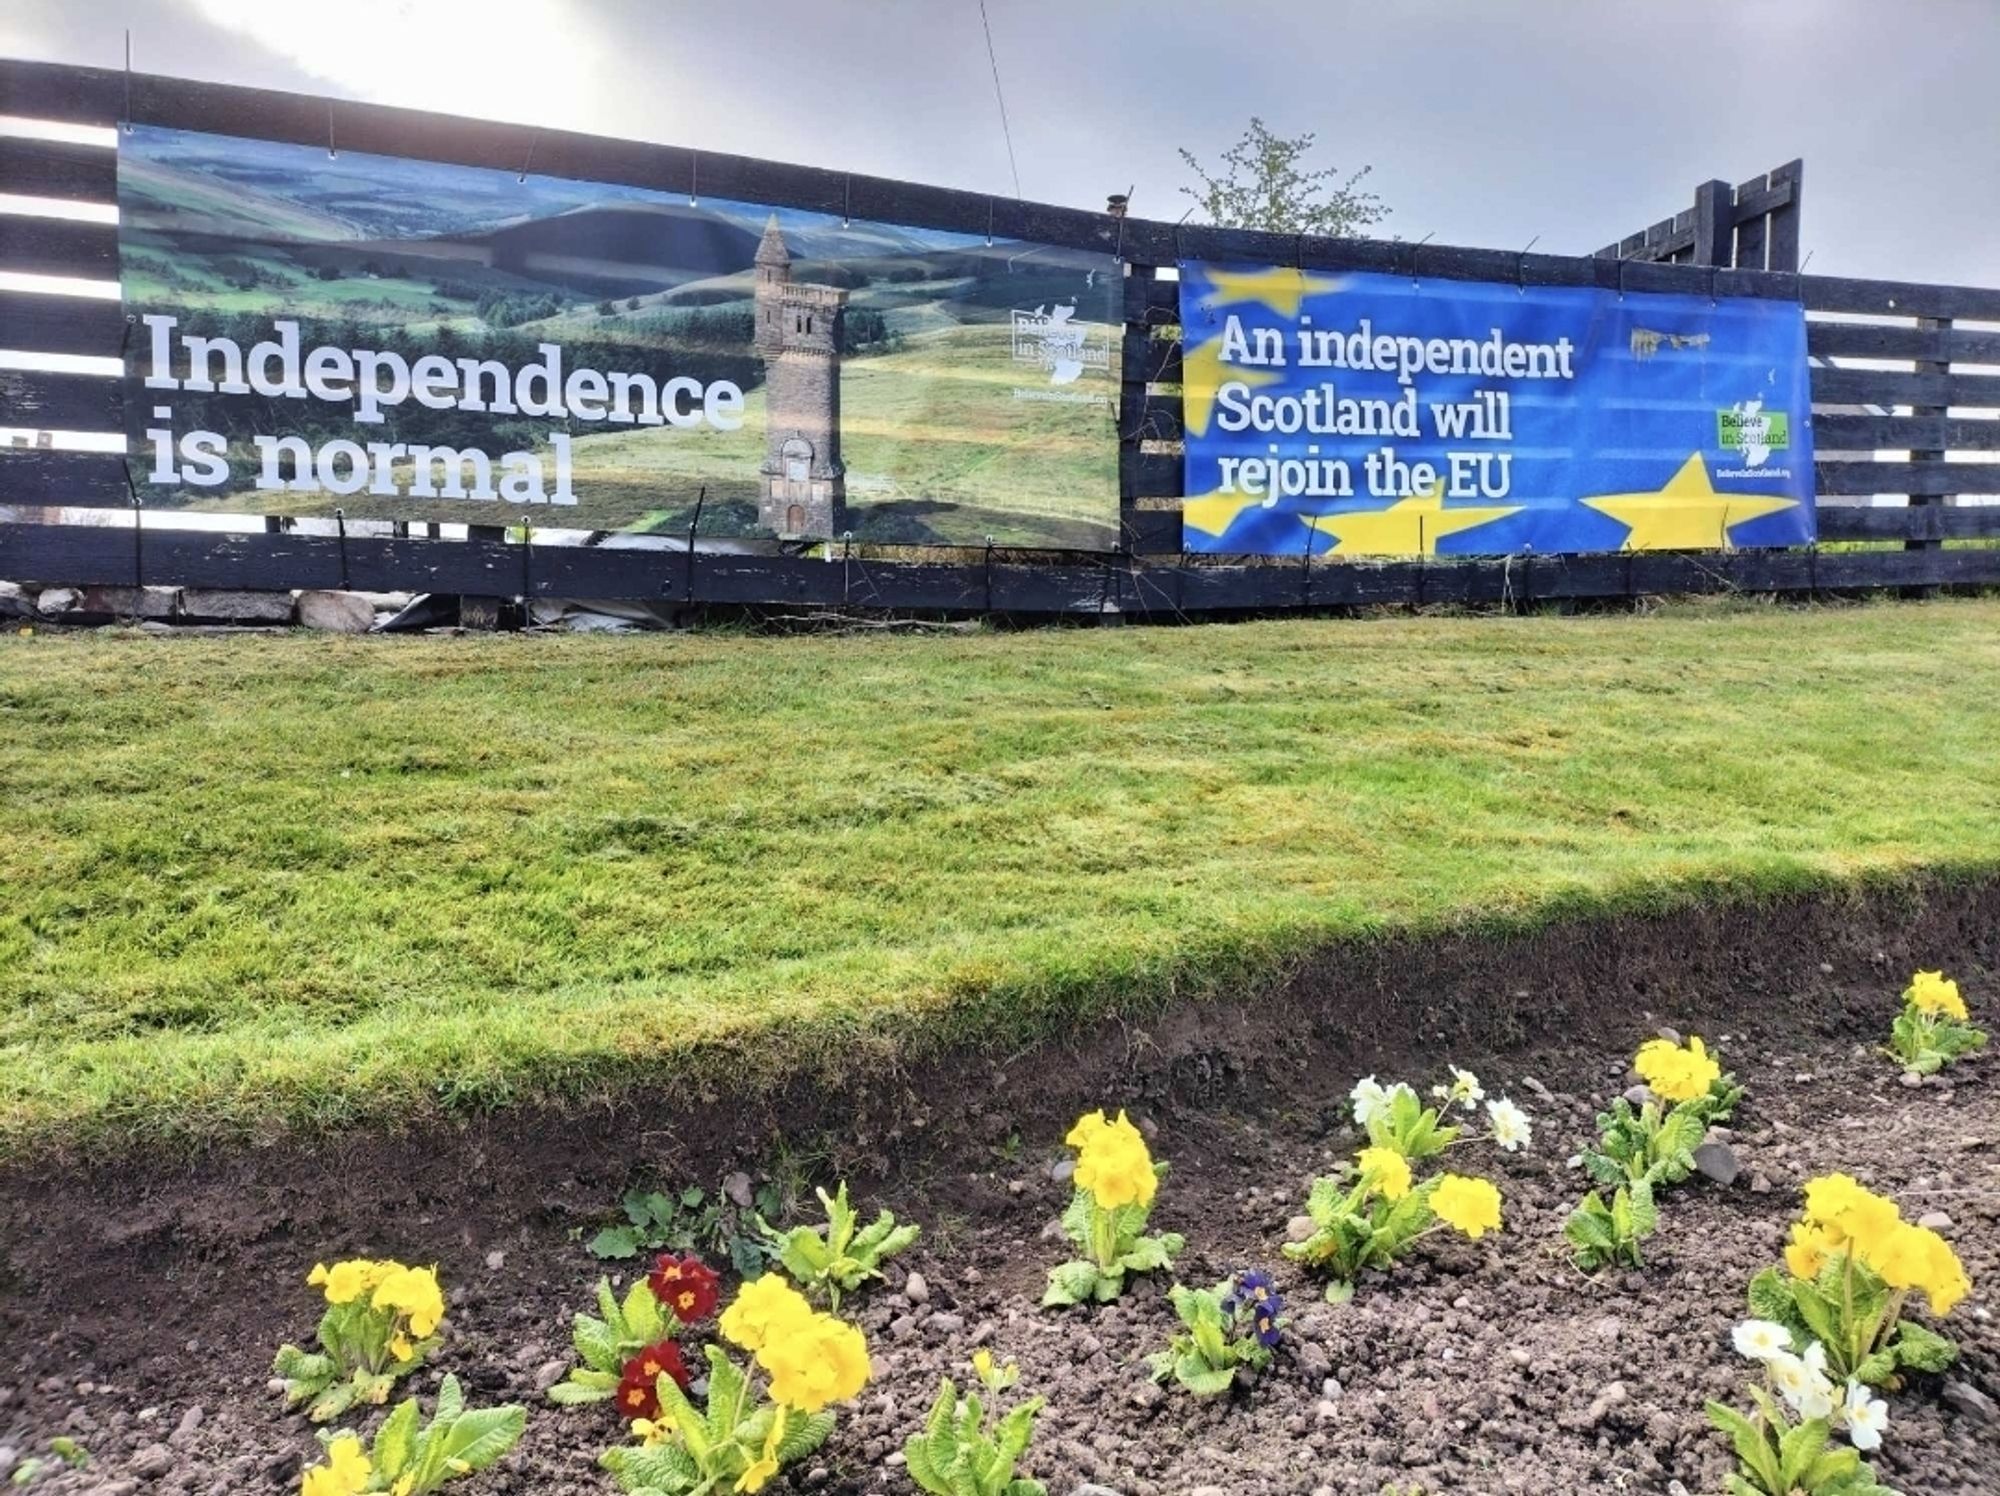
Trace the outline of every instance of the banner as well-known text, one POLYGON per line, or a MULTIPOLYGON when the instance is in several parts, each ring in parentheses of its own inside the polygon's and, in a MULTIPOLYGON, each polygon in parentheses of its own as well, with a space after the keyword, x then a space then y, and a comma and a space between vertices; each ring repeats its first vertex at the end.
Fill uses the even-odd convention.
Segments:
POLYGON ((706 197, 142 127, 120 135, 118 184, 133 482, 144 504, 236 512, 327 515, 685 533, 700 511, 700 533, 940 544, 1109 548, 1117 541, 1117 357, 1124 285, 1114 256, 706 197))
POLYGON ((1815 539, 1809 389, 1803 310, 1795 303, 1311 272, 1183 263, 1185 458, 1184 543, 1190 551, 1306 555, 1481 555, 1798 545, 1815 539))

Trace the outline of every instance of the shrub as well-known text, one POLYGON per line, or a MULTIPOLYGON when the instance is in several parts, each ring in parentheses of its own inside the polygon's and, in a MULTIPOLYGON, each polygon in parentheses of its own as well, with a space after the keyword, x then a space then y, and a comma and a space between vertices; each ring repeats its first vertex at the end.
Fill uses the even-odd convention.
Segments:
POLYGON ((1740 1468, 1727 1479, 1730 1496, 1849 1496, 1853 1493, 1884 1491, 1859 1452, 1878 1448, 1887 1425, 1887 1407, 1859 1382, 1849 1381, 1842 1396, 1826 1373, 1826 1347, 1813 1341, 1801 1355, 1792 1353, 1790 1332, 1783 1325, 1751 1319, 1736 1326, 1733 1337, 1737 1351, 1764 1367, 1764 1384, 1749 1388, 1755 1417, 1713 1400, 1705 1404, 1711 1423, 1730 1437, 1740 1468), (1853 1447, 1831 1447, 1834 1431, 1844 1430, 1853 1447))
POLYGON ((616 1399, 623 1416, 652 1416, 659 1408, 653 1389, 662 1374, 684 1387, 691 1381, 681 1348, 673 1338, 675 1327, 696 1325, 714 1313, 720 1285, 716 1274, 692 1255, 682 1258, 668 1254, 660 1256, 650 1277, 632 1283, 621 1302, 605 1278, 596 1285, 598 1316, 580 1313, 573 1318, 573 1341, 580 1363, 548 1392, 550 1399, 562 1405, 616 1399))
POLYGON ((844 1180, 831 1198, 823 1189, 816 1192, 829 1219, 825 1228, 802 1225, 781 1233, 760 1222, 772 1253, 808 1297, 825 1300, 829 1308, 838 1311, 842 1295, 854 1292, 863 1282, 881 1279, 880 1263, 914 1243, 921 1231, 916 1225, 898 1225, 893 1214, 884 1209, 866 1229, 858 1229, 858 1218, 850 1205, 844 1180))
POLYGON ((1165 1349, 1147 1358, 1155 1381, 1175 1380, 1199 1397, 1222 1395, 1235 1383, 1239 1371, 1259 1371, 1270 1364, 1283 1330, 1283 1302, 1267 1274, 1250 1270, 1203 1291, 1176 1284, 1170 1296, 1182 1326, 1165 1349))
POLYGON ((420 1408, 415 1398, 404 1401, 386 1418, 365 1454, 359 1437, 346 1433, 325 1437, 326 1461, 305 1471, 301 1496, 360 1496, 364 1493, 389 1493, 393 1496, 427 1496, 454 1478, 486 1469, 508 1453, 525 1428, 525 1410, 517 1405, 467 1410, 458 1380, 447 1373, 440 1383, 433 1420, 420 1429, 420 1408))
POLYGON ((1153 1161, 1143 1137, 1121 1111, 1113 1123, 1100 1110, 1080 1118, 1065 1139, 1078 1152, 1073 1200, 1061 1219, 1062 1229, 1087 1257, 1051 1268, 1043 1306, 1069 1306, 1089 1300, 1108 1302, 1119 1297, 1127 1274, 1167 1268, 1185 1245, 1185 1238, 1175 1232, 1150 1237, 1143 1234, 1166 1164, 1153 1161))
POLYGON ((1892 1025, 1890 1051, 1909 1071, 1929 1075, 1986 1044, 1988 1035, 1968 1022, 1969 1014, 1955 981, 1943 977, 1942 971, 1917 972, 1903 995, 1903 1007, 1892 1025))
POLYGON ((328 1305, 316 1329, 320 1352, 309 1353, 290 1343, 279 1348, 273 1370, 283 1381, 287 1406, 307 1403, 307 1416, 316 1423, 337 1417, 355 1404, 378 1405, 385 1402, 395 1381, 420 1367, 435 1343, 435 1333, 445 1314, 445 1302, 434 1268, 412 1268, 392 1260, 353 1259, 329 1267, 317 1263, 306 1281, 322 1288, 328 1305))
POLYGON ((1373 1146, 1362 1149, 1346 1175, 1316 1178, 1306 1201, 1306 1212, 1315 1230, 1302 1241, 1284 1245, 1284 1255, 1332 1277, 1326 1295, 1331 1303, 1351 1298, 1358 1275, 1366 1269, 1386 1269, 1425 1236, 1447 1225, 1474 1240, 1502 1226, 1500 1191, 1486 1179, 1447 1173, 1416 1183, 1408 1160, 1388 1146, 1373 1146))
MULTIPOLYGON (((975 1392, 960 1396, 952 1380, 944 1378, 922 1431, 905 1441, 905 1463, 914 1482, 931 1496, 1047 1496, 1044 1483, 1014 1473, 1031 1440, 1037 1416, 1046 1402, 1041 1396, 1018 1404, 1003 1416, 993 1416, 975 1392)), ((982 1349, 973 1356, 974 1371, 990 1397, 996 1397, 1018 1381, 1018 1368, 1012 1363, 996 1368, 990 1353, 982 1349)))

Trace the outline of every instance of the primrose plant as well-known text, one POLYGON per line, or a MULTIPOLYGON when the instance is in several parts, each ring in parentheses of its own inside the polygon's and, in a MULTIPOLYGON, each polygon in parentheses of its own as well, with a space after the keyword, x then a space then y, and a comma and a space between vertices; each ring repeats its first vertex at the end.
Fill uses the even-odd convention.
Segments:
POLYGON ((1985 1046, 1988 1035, 1969 1023, 1969 1013, 1955 980, 1944 978, 1942 971, 1918 971, 1903 995, 1903 1007, 1892 1025, 1890 1051, 1907 1070, 1922 1075, 1933 1074, 1964 1055, 1985 1046))
POLYGON ((1199 1397, 1212 1397, 1226 1392, 1235 1384, 1239 1372, 1254 1373, 1270 1365, 1284 1325, 1283 1302, 1268 1274, 1248 1270, 1205 1290, 1176 1285, 1170 1294, 1181 1325, 1164 1351, 1152 1354, 1147 1361, 1155 1381, 1175 1380, 1199 1397))
POLYGON ((1658 1226, 1658 1211, 1651 1182, 1644 1177, 1616 1187, 1608 1202, 1595 1190, 1589 1192, 1564 1223, 1564 1235, 1572 1245, 1574 1258, 1581 1270, 1592 1273, 1611 1266, 1643 1267, 1642 1244, 1658 1226))
POLYGON ((1501 1197, 1496 1186, 1483 1178, 1446 1173, 1415 1183, 1409 1161, 1390 1147, 1363 1147, 1346 1175, 1315 1179, 1305 1206, 1314 1230, 1303 1240, 1284 1245, 1285 1256, 1331 1278, 1325 1297, 1336 1304, 1351 1299, 1358 1276, 1367 1269, 1386 1269, 1424 1237, 1448 1225, 1474 1241, 1501 1228, 1501 1197))
POLYGON ((781 1233, 759 1221, 775 1258, 809 1298, 823 1300, 831 1310, 838 1311, 842 1295, 852 1293, 866 1281, 881 1279, 880 1263, 914 1244, 921 1231, 915 1224, 898 1225, 895 1215, 884 1209, 869 1226, 861 1229, 843 1180, 832 1197, 822 1189, 816 1192, 829 1218, 825 1227, 802 1225, 781 1233))
POLYGON ((327 1305, 317 1328, 318 1352, 308 1352, 293 1344, 282 1345, 274 1361, 274 1372, 283 1382, 287 1406, 305 1404, 308 1418, 319 1423, 338 1417, 356 1404, 381 1405, 397 1380, 418 1369, 436 1343, 435 1335, 446 1309, 435 1268, 413 1268, 392 1260, 355 1259, 313 1267, 307 1283, 322 1289, 327 1305))
POLYGON ((1635 1055, 1634 1068, 1646 1083, 1648 1096, 1638 1108, 1621 1096, 1596 1118, 1600 1133, 1598 1148, 1583 1152, 1583 1165, 1598 1183, 1615 1186, 1643 1179, 1653 1185, 1680 1183, 1695 1170, 1694 1153, 1711 1125, 1728 1119, 1744 1092, 1697 1037, 1690 1037, 1684 1046, 1662 1037, 1644 1042, 1635 1055))
POLYGON ((931 1496, 1047 1496, 1045 1484, 1015 1473, 1031 1441, 1037 1416, 1046 1402, 1040 1396, 1018 1403, 1004 1415, 997 1414, 997 1397, 1018 1382, 1018 1367, 1012 1362, 997 1367, 990 1352, 982 1348, 972 1356, 973 1371, 995 1406, 990 1410, 975 1391, 960 1395, 954 1383, 945 1377, 921 1432, 910 1437, 904 1447, 905 1463, 913 1481, 931 1496))
POLYGON ((423 1426, 417 1399, 405 1400, 384 1420, 369 1449, 353 1434, 322 1435, 325 1461, 305 1471, 301 1496, 362 1496, 366 1493, 386 1493, 390 1496, 429 1496, 450 1480, 488 1468, 511 1451, 525 1428, 525 1410, 517 1405, 468 1410, 458 1379, 448 1374, 442 1378, 431 1423, 423 1426))
POLYGON ((573 1318, 573 1343, 580 1361, 547 1394, 560 1405, 616 1400, 624 1417, 648 1416, 658 1408, 653 1388, 661 1375, 668 1376, 684 1389, 693 1379, 674 1332, 701 1323, 714 1314, 719 1298, 719 1276, 695 1257, 662 1254, 649 1277, 633 1282, 621 1301, 605 1278, 596 1285, 598 1316, 580 1313, 573 1318))
POLYGON ((1063 1231, 1087 1256, 1052 1268, 1042 1304, 1047 1307, 1116 1300, 1128 1274, 1167 1268, 1186 1244, 1178 1232, 1149 1236, 1144 1233, 1160 1180, 1167 1173, 1167 1164, 1153 1161, 1143 1137, 1122 1110, 1114 1123, 1101 1110, 1081 1117, 1065 1139, 1078 1153, 1073 1200, 1061 1219, 1063 1231))
POLYGON ((1847 1496, 1864 1491, 1896 1496, 1879 1482, 1861 1454, 1879 1449, 1888 1423, 1888 1407, 1861 1382, 1850 1379, 1842 1389, 1828 1375, 1827 1347, 1815 1340, 1798 1352, 1793 1334, 1784 1324, 1752 1319, 1738 1325, 1732 1335, 1737 1352, 1763 1368, 1763 1382, 1748 1389, 1755 1413, 1750 1415, 1713 1400, 1706 1405, 1710 1423, 1729 1437, 1740 1468, 1726 1479, 1729 1496, 1847 1496), (1831 1442, 1835 1432, 1845 1432, 1847 1446, 1831 1442))
POLYGON ((1358 1082, 1350 1094, 1355 1122, 1364 1129, 1372 1146, 1390 1149, 1415 1164, 1458 1145, 1489 1140, 1510 1153, 1529 1146, 1532 1140, 1531 1120, 1522 1109, 1504 1097, 1489 1099, 1476 1074, 1451 1065, 1452 1082, 1431 1088, 1436 1105, 1426 1107, 1414 1089, 1401 1081, 1384 1087, 1372 1074, 1358 1082), (1488 1127, 1484 1134, 1470 1130, 1470 1117, 1477 1114, 1483 1101, 1488 1127), (1447 1120, 1455 1108, 1469 1114, 1466 1122, 1454 1124, 1447 1120))

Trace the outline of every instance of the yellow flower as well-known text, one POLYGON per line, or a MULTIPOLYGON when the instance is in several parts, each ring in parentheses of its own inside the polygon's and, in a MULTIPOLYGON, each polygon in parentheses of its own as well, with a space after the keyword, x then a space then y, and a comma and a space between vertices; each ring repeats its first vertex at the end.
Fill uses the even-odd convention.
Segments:
POLYGON ((1970 1016, 1954 979, 1945 979, 1941 971, 1918 971, 1904 995, 1907 1004, 1926 1014, 1948 1017, 1963 1022, 1970 1016))
POLYGON ((331 1269, 317 1263, 307 1279, 310 1286, 323 1286, 327 1302, 334 1305, 344 1305, 360 1298, 371 1286, 371 1275, 377 1264, 363 1258, 338 1262, 331 1269))
POLYGON ((408 1336, 399 1333, 392 1336, 388 1343, 387 1349, 393 1360, 399 1362, 409 1360, 414 1352, 414 1347, 408 1336))
POLYGON ((976 1374, 983 1382, 990 1379, 994 1373, 994 1362, 991 1352, 982 1346, 974 1352, 970 1361, 976 1374))
POLYGON ((780 1274, 769 1273, 744 1285, 718 1322, 721 1333, 734 1344, 753 1352, 760 1350, 774 1335, 810 1319, 814 1313, 802 1295, 780 1274))
POLYGON ((1392 1202, 1402 1200, 1412 1188, 1412 1176, 1408 1162, 1392 1148, 1368 1147, 1358 1153, 1357 1162, 1361 1177, 1370 1183, 1373 1190, 1392 1202))
POLYGON ((780 1470, 777 1454, 783 1438, 786 1419, 786 1408, 780 1404, 759 1458, 748 1466, 734 1487, 734 1491, 748 1496, 759 1491, 780 1470))
POLYGON ((409 1496, 414 1487, 416 1477, 414 1472, 410 1472, 399 1478, 391 1488, 391 1496, 409 1496))
POLYGON ((1944 1318, 1970 1293, 1972 1285, 1961 1261, 1951 1246, 1937 1233, 1927 1228, 1916 1227, 1910 1229, 1920 1241, 1928 1260, 1927 1270, 1919 1285, 1926 1295, 1931 1312, 1935 1317, 1944 1318))
POLYGON ((1791 1242, 1785 1249, 1784 1256, 1788 1268, 1796 1278, 1809 1281, 1817 1278, 1828 1257, 1842 1248, 1840 1241, 1825 1228, 1803 1221, 1793 1224, 1791 1242))
POLYGON ((1065 1143, 1071 1148, 1082 1150, 1096 1137, 1112 1126, 1101 1109, 1081 1116, 1066 1136, 1065 1143))
POLYGON ((446 1307, 434 1268, 409 1268, 398 1265, 382 1278, 371 1299, 372 1306, 378 1309, 390 1309, 408 1317, 411 1332, 421 1340, 435 1332, 444 1315, 446 1307))
POLYGON ((642 1445, 651 1446, 671 1442, 677 1434, 677 1427, 671 1420, 664 1418, 657 1420, 640 1418, 632 1420, 630 1426, 633 1436, 641 1441, 642 1445))
POLYGON ((1100 1208, 1114 1209, 1131 1204, 1150 1206, 1157 1192, 1157 1175, 1144 1138, 1122 1110, 1115 1122, 1105 1122, 1101 1112, 1081 1119, 1068 1137, 1081 1151, 1074 1177, 1078 1187, 1090 1193, 1100 1208))
POLYGON ((1699 1037, 1690 1037, 1684 1049, 1664 1039, 1649 1040, 1635 1054, 1634 1067, 1654 1094, 1669 1102, 1688 1101, 1707 1094, 1721 1073, 1719 1064, 1709 1055, 1699 1037))
POLYGON ((1485 1179, 1446 1173, 1440 1180, 1431 1198, 1432 1209, 1438 1217, 1473 1240, 1479 1239, 1486 1231, 1502 1229, 1501 1197, 1496 1187, 1485 1179))
POLYGON ((302 1496, 355 1496, 365 1487, 372 1470, 371 1462, 362 1450, 360 1440, 352 1435, 342 1435, 329 1442, 326 1462, 307 1470, 303 1475, 302 1496))
POLYGON ((813 1314, 810 1319, 785 1326, 780 1334, 768 1338, 755 1357, 770 1378, 770 1395, 779 1404, 808 1414, 817 1413, 831 1403, 844 1402, 859 1394, 872 1373, 865 1338, 859 1329, 829 1315, 813 1314))
POLYGON ((1889 1250, 1893 1237, 1902 1224, 1899 1210, 1895 1203, 1864 1188, 1848 1175, 1838 1173, 1810 1180, 1806 1187, 1805 1223, 1820 1229, 1830 1250, 1850 1249, 1871 1266, 1877 1266, 1875 1259, 1889 1250))

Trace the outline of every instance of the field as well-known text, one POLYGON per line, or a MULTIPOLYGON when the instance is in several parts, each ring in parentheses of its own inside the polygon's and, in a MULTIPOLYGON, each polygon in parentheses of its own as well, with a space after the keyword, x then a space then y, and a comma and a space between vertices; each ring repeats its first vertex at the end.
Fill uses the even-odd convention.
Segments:
POLYGON ((1562 621, 1448 618, 973 636, 163 640, 102 634, 0 640, 0 1135, 9 1149, 134 1138, 197 1139, 601 1097, 642 1080, 664 1099, 712 1082, 777 1083, 814 1058, 913 1059, 968 1038, 1019 1044, 1176 997, 1253 990, 1329 944, 1432 929, 1533 929, 1555 918, 1923 874, 1984 875, 2000 861, 2000 602, 1799 610, 1728 604, 1562 621))

